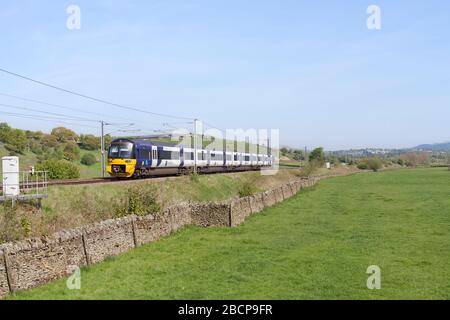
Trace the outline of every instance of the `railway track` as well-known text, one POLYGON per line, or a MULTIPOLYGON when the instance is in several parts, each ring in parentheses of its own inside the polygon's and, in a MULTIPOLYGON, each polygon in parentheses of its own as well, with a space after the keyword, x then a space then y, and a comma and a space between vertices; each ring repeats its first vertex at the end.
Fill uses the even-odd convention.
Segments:
MULTIPOLYGON (((88 185, 98 184, 117 183, 122 183, 126 182, 139 181, 151 179, 159 179, 176 178, 180 176, 168 174, 166 175, 160 175, 154 176, 144 177, 137 179, 123 179, 111 177, 100 178, 76 179, 54 180, 49 180, 46 185, 43 183, 37 183, 29 182, 26 184, 27 188, 42 188, 46 186, 65 186, 88 185)), ((295 167, 282 167, 278 170, 297 170, 301 168, 295 167)), ((238 173, 239 171, 235 172, 216 172, 204 173, 202 174, 234 173, 238 173)), ((0 191, 2 191, 2 187, 0 184, 0 191)), ((247 171, 240 171, 243 172, 249 172, 247 171)))

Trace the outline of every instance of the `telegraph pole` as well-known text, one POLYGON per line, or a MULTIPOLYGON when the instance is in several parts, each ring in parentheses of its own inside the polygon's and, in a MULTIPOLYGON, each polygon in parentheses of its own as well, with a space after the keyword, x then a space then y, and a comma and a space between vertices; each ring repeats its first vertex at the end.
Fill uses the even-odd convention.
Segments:
POLYGON ((198 119, 194 119, 194 174, 197 174, 197 163, 198 159, 197 146, 197 123, 198 119))
POLYGON ((106 177, 105 176, 105 156, 104 152, 105 146, 104 147, 105 142, 104 135, 104 128, 105 124, 104 121, 99 122, 101 123, 101 162, 102 178, 106 177))

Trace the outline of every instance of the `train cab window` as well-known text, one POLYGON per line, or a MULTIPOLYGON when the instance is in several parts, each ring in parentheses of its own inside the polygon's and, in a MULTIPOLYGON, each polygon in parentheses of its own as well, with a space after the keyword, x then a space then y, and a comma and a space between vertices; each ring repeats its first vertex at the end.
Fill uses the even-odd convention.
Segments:
POLYGON ((116 144, 111 144, 111 145, 108 152, 108 157, 112 159, 122 158, 125 159, 130 159, 134 158, 134 151, 133 144, 131 143, 118 143, 116 144))

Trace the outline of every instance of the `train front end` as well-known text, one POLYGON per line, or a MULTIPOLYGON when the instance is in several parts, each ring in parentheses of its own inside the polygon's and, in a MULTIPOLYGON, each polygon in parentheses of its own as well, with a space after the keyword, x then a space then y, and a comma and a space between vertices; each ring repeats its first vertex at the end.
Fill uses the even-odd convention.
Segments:
POLYGON ((110 146, 108 152, 108 158, 107 171, 112 177, 123 178, 130 178, 134 175, 136 168, 136 150, 135 146, 133 142, 129 140, 124 140, 122 139, 113 141, 110 146))

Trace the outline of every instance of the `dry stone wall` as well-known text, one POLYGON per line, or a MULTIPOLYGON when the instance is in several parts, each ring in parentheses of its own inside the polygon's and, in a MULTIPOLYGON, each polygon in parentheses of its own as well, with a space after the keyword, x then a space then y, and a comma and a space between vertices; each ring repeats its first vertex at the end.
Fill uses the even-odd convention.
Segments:
POLYGON ((5 257, 4 252, 0 250, 0 297, 7 295, 10 291, 8 283, 6 267, 5 262, 5 257))
POLYGON ((174 232, 187 225, 195 225, 203 227, 232 227, 240 225, 248 217, 293 196, 303 188, 311 186, 318 180, 311 178, 286 184, 281 187, 255 195, 219 203, 205 203, 201 204, 187 203, 176 205, 162 212, 142 217, 131 216, 123 218, 105 221, 77 229, 55 233, 53 236, 40 239, 33 239, 0 245, 0 298, 14 291, 32 288, 67 275, 72 272, 74 267, 79 267, 100 262, 111 256, 115 256, 128 251, 138 246, 157 240, 174 232))

